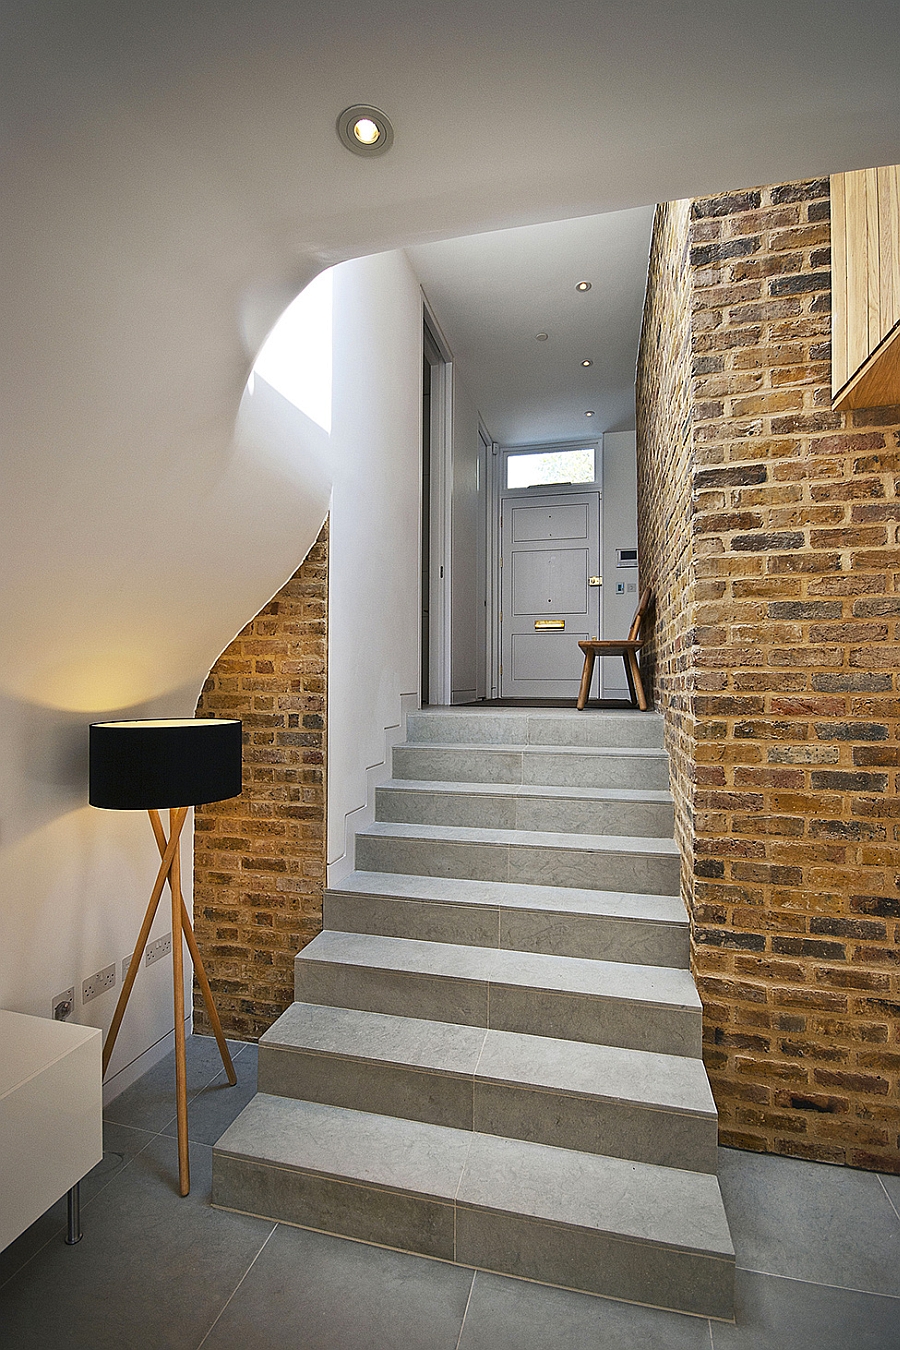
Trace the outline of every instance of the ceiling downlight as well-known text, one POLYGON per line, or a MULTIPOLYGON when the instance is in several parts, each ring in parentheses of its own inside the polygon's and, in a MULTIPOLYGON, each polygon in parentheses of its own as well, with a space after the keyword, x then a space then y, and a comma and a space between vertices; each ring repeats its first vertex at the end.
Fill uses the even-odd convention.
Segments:
POLYGON ((342 112, 337 121, 337 133, 343 145, 357 155, 369 157, 385 153, 393 145, 394 133, 392 125, 385 112, 370 105, 353 105, 342 112))
POLYGON ((589 291, 592 287, 592 283, 586 280, 582 280, 577 283, 575 287, 576 292, 583 293, 589 291))

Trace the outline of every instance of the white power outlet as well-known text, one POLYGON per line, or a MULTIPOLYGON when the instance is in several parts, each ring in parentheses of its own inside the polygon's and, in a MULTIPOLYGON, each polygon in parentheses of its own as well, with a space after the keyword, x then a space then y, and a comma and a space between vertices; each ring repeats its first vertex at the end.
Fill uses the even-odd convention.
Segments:
POLYGON ((51 1002, 51 1015, 54 1020, 66 1021, 70 1019, 74 1011, 75 997, 75 990, 73 986, 54 996, 51 1002))
POLYGON ((146 950, 145 963, 148 967, 171 953, 172 949, 172 934, 170 932, 148 944, 146 950))
POLYGON ((127 977, 133 954, 133 952, 129 952, 122 960, 121 965, 121 976, 123 985, 127 977))
POLYGON ((82 987, 82 1003, 85 1004, 101 994, 113 988, 116 982, 116 965, 113 963, 84 981, 82 987))

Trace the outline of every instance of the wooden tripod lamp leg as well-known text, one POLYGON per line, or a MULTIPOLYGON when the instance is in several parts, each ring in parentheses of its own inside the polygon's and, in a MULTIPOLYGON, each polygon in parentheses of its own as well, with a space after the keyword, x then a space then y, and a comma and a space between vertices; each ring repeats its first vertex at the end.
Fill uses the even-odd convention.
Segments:
POLYGON ((180 850, 176 829, 176 811, 170 813, 170 839, 176 837, 176 846, 169 875, 172 904, 172 936, 176 1088, 179 1177, 179 1191, 181 1196, 187 1196, 190 1188, 186 1061, 184 979, 180 850))
MULTIPOLYGON (((161 862, 128 970, 104 1046, 102 1060, 102 1071, 105 1075, 136 977, 141 953, 145 947, 164 887, 169 876, 178 843, 178 839, 188 808, 178 808, 175 814, 177 828, 167 842, 163 835, 163 845, 160 849, 161 862)), ((154 815, 159 815, 151 810, 151 822, 154 815)))
MULTIPOLYGON (((201 991, 209 1020, 217 1043, 229 1084, 233 1086, 238 1081, 214 1001, 212 993, 189 917, 182 898, 181 915, 183 932, 201 991)), ((166 837, 158 813, 151 810, 150 817, 161 856, 166 848, 166 837)))

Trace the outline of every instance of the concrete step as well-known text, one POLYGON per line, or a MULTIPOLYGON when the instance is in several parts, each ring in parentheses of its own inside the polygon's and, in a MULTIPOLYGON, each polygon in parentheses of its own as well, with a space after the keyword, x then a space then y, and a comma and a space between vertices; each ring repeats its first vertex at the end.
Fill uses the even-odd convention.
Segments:
POLYGON ((325 931, 312 940, 295 958, 295 998, 301 1002, 356 1009, 676 1055, 701 1056, 701 1004, 689 970, 339 932, 325 931))
POLYGON ((213 1205, 484 1269, 720 1319, 732 1317, 734 1255, 718 1185, 714 1176, 310 1102, 258 1094, 215 1146, 213 1161, 213 1205))
POLYGON ((663 750, 651 748, 637 748, 566 746, 545 747, 522 744, 492 744, 416 743, 408 741, 394 747, 392 754, 393 778, 435 781, 520 784, 598 788, 669 789, 668 758, 663 750))
POLYGON ((635 836, 611 836, 383 822, 374 822, 356 834, 356 865, 362 870, 603 889, 671 895, 679 890, 680 864, 677 847, 672 839, 635 836))
POLYGON ((324 894, 324 927, 333 930, 613 961, 685 968, 689 966, 689 924, 680 896, 656 895, 356 870, 324 894))
POLYGON ((390 780, 376 789, 376 817, 379 821, 452 825, 607 835, 671 837, 674 825, 672 796, 665 790, 552 787, 518 784, 482 784, 419 780, 390 780))
POLYGON ((383 1114, 695 1171, 716 1172, 717 1115, 702 1060, 333 1007, 294 1003, 259 1040, 259 1091, 383 1114))
POLYGON ((411 742, 434 742, 467 744, 490 743, 546 746, 641 747, 662 750, 664 743, 664 719, 657 713, 625 710, 586 709, 580 712, 575 709, 507 709, 462 706, 453 708, 422 709, 407 718, 407 740, 411 742))

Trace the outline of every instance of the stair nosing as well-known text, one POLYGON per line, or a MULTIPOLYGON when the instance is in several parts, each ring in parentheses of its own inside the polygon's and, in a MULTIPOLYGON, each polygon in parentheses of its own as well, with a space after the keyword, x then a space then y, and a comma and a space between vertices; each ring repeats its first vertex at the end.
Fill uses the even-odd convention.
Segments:
POLYGON ((688 930, 689 920, 680 895, 614 891, 602 889, 555 886, 548 884, 437 877, 415 874, 357 869, 324 890, 325 896, 354 899, 385 899, 391 901, 466 907, 488 910, 532 911, 569 917, 646 924, 688 930), (464 893, 455 896, 413 895, 390 889, 391 878, 410 880, 420 890, 426 890, 429 883, 459 883, 464 893), (626 912, 627 906, 638 900, 669 903, 678 913, 673 915, 638 915, 626 912), (614 897, 621 906, 621 913, 611 908, 597 910, 573 908, 574 896, 614 897), (464 895, 468 887, 498 888, 496 898, 482 900, 464 895), (505 900, 501 892, 506 888, 510 892, 526 889, 536 893, 524 904, 516 903, 510 894, 505 900), (362 888, 346 885, 353 877, 366 878, 362 888))
POLYGON ((502 948, 486 948, 457 943, 441 943, 330 930, 324 930, 297 954, 295 962, 376 970, 389 970, 392 975, 443 980, 459 980, 488 987, 541 989, 564 995, 602 1000, 608 1002, 626 1002, 631 1006, 661 1007, 693 1014, 701 1012, 701 1004, 690 971, 678 967, 608 961, 601 959, 560 956, 554 954, 523 952, 502 948), (502 978, 504 962, 508 968, 516 958, 539 965, 545 961, 548 974, 554 968, 561 973, 567 964, 572 974, 582 970, 595 976, 617 973, 624 978, 626 971, 638 987, 653 980, 652 972, 666 973, 675 983, 688 984, 694 995, 695 1002, 685 1003, 681 998, 662 994, 654 996, 610 992, 502 978), (386 951, 411 952, 413 948, 426 948, 422 955, 434 959, 445 949, 471 954, 473 961, 493 961, 492 973, 485 975, 462 971, 446 972, 425 968, 418 970, 377 961, 343 957, 337 953, 319 953, 312 950, 322 938, 346 940, 356 937, 363 940, 368 949, 374 944, 387 944, 386 951))
POLYGON ((680 855, 675 840, 664 836, 576 834, 568 832, 513 829, 502 829, 497 827, 447 826, 430 823, 374 821, 357 831, 357 839, 375 838, 418 839, 464 845, 554 849, 588 853, 617 854, 637 854, 650 857, 674 858, 680 855))

